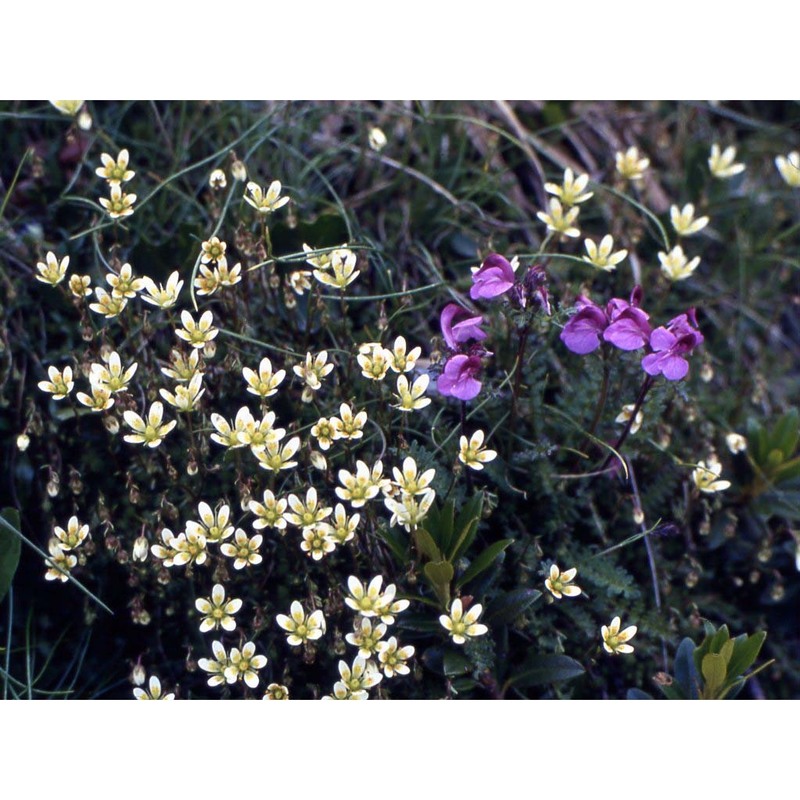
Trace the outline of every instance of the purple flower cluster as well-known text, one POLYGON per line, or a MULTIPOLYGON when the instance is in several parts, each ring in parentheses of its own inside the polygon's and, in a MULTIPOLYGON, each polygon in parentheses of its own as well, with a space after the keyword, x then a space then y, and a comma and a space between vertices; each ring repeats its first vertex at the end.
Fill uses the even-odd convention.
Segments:
MULTIPOLYGON (((481 358, 492 354, 480 344, 488 335, 481 329, 483 317, 472 313, 454 303, 450 303, 443 309, 440 319, 442 333, 448 348, 452 351, 437 382, 437 388, 442 395, 455 397, 464 401, 474 399, 480 391, 481 383, 478 377, 481 367, 481 358)), ((489 300, 508 294, 512 303, 524 309, 531 303, 536 303, 549 314, 551 313, 546 284, 546 275, 543 267, 531 266, 521 280, 517 280, 514 268, 507 258, 492 252, 472 275, 473 283, 469 296, 474 300, 489 300)))
POLYGON ((648 314, 641 308, 642 290, 638 285, 633 291, 628 301, 614 297, 603 309, 585 296, 579 296, 576 301, 577 312, 572 316, 563 329, 560 338, 571 352, 582 355, 594 352, 604 341, 622 350, 633 351, 646 347, 649 351, 642 360, 642 367, 648 375, 655 376, 662 373, 667 380, 680 380, 686 376, 689 368, 688 361, 683 357, 689 354, 705 340, 698 328, 694 308, 672 320, 664 327, 651 328, 648 314))

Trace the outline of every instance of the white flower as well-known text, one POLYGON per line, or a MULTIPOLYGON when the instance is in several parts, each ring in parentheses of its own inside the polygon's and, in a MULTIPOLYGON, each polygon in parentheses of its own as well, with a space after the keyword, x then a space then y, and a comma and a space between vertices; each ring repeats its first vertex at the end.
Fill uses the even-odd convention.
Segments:
POLYGON ((167 281, 166 287, 160 284, 156 284, 150 277, 143 277, 144 284, 144 288, 147 293, 140 296, 142 300, 150 304, 166 309, 175 305, 184 282, 183 280, 179 280, 179 275, 178 271, 174 271, 170 275, 167 281))
POLYGON ((282 531, 286 530, 287 522, 285 516, 285 512, 289 502, 285 499, 276 498, 271 490, 265 490, 263 494, 263 504, 251 499, 248 504, 249 510, 259 518, 253 522, 253 528, 258 530, 269 527, 282 531))
POLYGON ((55 286, 63 280, 66 274, 70 259, 68 255, 59 261, 53 252, 47 252, 45 262, 38 262, 36 266, 38 274, 35 276, 37 280, 50 285, 55 286))
POLYGON ((300 445, 300 437, 292 437, 285 445, 281 446, 280 442, 274 441, 269 441, 264 449, 254 453, 259 462, 260 467, 276 472, 293 468, 297 466, 297 462, 291 460, 299 449, 300 445))
POLYGON ((128 302, 127 298, 120 296, 114 296, 113 293, 109 293, 101 287, 97 287, 95 294, 95 298, 97 302, 89 304, 89 308, 96 313, 101 314, 108 319, 116 317, 126 308, 128 302))
POLYGON ((88 407, 94 412, 98 412, 106 410, 110 408, 115 404, 115 400, 111 397, 111 393, 103 384, 97 383, 91 383, 91 396, 79 391, 76 395, 78 401, 83 405, 88 407))
POLYGON ((369 132, 368 137, 369 147, 376 152, 380 152, 386 145, 388 140, 384 132, 379 127, 372 127, 369 132))
POLYGON ((49 558, 45 559, 45 566, 48 568, 45 575, 45 579, 49 581, 58 580, 65 583, 69 577, 69 571, 77 565, 77 558, 73 555, 65 552, 59 540, 55 538, 51 538, 48 544, 49 558))
POLYGON ((230 684, 234 683, 239 680, 243 680, 249 688, 255 688, 259 681, 257 671, 267 665, 267 658, 262 655, 255 655, 255 646, 253 642, 247 642, 240 650, 235 647, 231 649, 229 657, 229 664, 224 670, 225 680, 230 684))
POLYGON ((583 256, 583 260, 602 270, 609 272, 614 271, 617 265, 626 258, 628 251, 625 249, 612 253, 614 244, 613 238, 610 234, 603 237, 598 247, 592 239, 585 239, 584 245, 589 256, 583 256))
POLYGON ((123 436, 126 442, 137 444, 144 444, 152 448, 159 446, 164 438, 177 424, 175 420, 162 424, 163 406, 160 401, 155 401, 150 408, 146 422, 136 413, 130 410, 125 411, 123 415, 126 424, 136 433, 123 436))
POLYGON ((247 391, 262 398, 266 398, 275 395, 278 387, 284 379, 286 374, 285 370, 279 370, 273 373, 273 369, 270 359, 265 357, 260 362, 257 373, 253 370, 247 367, 242 368, 242 374, 248 385, 247 391))
POLYGON ((484 434, 482 430, 476 430, 468 441, 466 436, 461 436, 459 442, 460 449, 458 457, 460 461, 472 469, 479 470, 483 469, 484 464, 495 459, 497 455, 496 451, 484 448, 483 444, 484 440, 484 434))
POLYGON ((316 640, 322 637, 326 629, 326 624, 322 610, 317 610, 307 615, 299 601, 293 601, 290 610, 290 617, 279 613, 276 617, 277 624, 289 633, 287 640, 290 645, 299 646, 310 640, 316 640))
POLYGON ((692 479, 696 487, 703 493, 713 493, 726 490, 732 485, 728 480, 718 480, 722 470, 722 464, 712 455, 707 462, 703 461, 699 461, 696 468, 692 473, 692 479))
POLYGON ((349 577, 347 583, 349 591, 349 596, 345 598, 345 604, 364 617, 371 617, 380 616, 382 609, 393 601, 396 588, 392 583, 387 589, 385 594, 381 594, 381 589, 383 577, 379 575, 373 578, 367 587, 353 575, 349 577), (386 595, 390 595, 387 602, 386 595))
POLYGON ((206 632, 212 630, 217 630, 221 627, 227 631, 232 631, 237 627, 233 615, 242 608, 242 599, 236 599, 226 600, 224 585, 218 583, 214 585, 211 598, 198 598, 195 602, 196 609, 204 616, 200 625, 200 632, 206 632))
POLYGON ((307 491, 304 503, 296 494, 289 494, 288 503, 292 511, 284 514, 286 520, 291 524, 301 528, 305 531, 314 528, 332 514, 333 508, 319 505, 315 487, 310 487, 307 491))
POLYGON ((181 319, 183 327, 176 330, 176 335, 180 338, 196 348, 204 348, 206 344, 215 338, 220 331, 212 326, 213 316, 210 310, 204 312, 196 323, 192 316, 187 310, 181 311, 181 319))
POLYGON ((61 549, 65 551, 73 550, 77 547, 85 540, 89 533, 89 524, 80 525, 77 516, 73 516, 69 519, 66 531, 57 525, 54 529, 54 533, 59 541, 61 549))
POLYGON ((234 527, 230 522, 230 507, 224 503, 215 513, 207 502, 201 501, 198 506, 198 513, 202 522, 186 521, 186 532, 204 536, 209 543, 217 544, 227 539, 234 534, 234 527))
POLYGON ((695 257, 689 262, 684 254, 681 246, 677 245, 669 253, 659 252, 658 257, 661 264, 661 270, 672 281, 684 280, 692 275, 700 262, 700 257, 695 257))
POLYGON ((244 196, 245 201, 253 207, 261 214, 269 214, 285 205, 291 199, 287 196, 281 197, 282 186, 280 181, 276 180, 270 184, 265 195, 263 190, 259 185, 252 181, 247 184, 247 192, 244 196))
POLYGON ((61 113, 67 116, 73 117, 76 116, 83 105, 84 100, 50 100, 49 102, 61 113))
POLYGON ((110 185, 110 198, 100 198, 99 202, 106 210, 110 218, 115 219, 126 217, 134 214, 133 204, 137 198, 137 194, 124 194, 119 184, 110 185))
POLYGON ((413 370, 417 361, 421 356, 422 351, 420 347, 416 347, 407 352, 407 345, 404 336, 398 336, 395 340, 392 351, 388 351, 389 365, 392 370, 397 373, 406 373, 413 370))
POLYGON ((708 163, 711 174, 716 178, 721 179, 726 179, 734 176, 745 170, 745 165, 740 163, 734 163, 736 155, 736 148, 732 146, 727 147, 722 153, 719 144, 715 143, 712 146, 708 163))
MULTIPOLYGON (((635 404, 627 404, 622 407, 622 410, 619 415, 615 418, 615 422, 621 424, 626 424, 631 418, 631 416, 635 407, 635 404)), ((630 434, 636 434, 640 428, 643 421, 643 410, 640 408, 630 428, 630 434)))
POLYGON ((419 500, 415 495, 402 494, 400 501, 390 497, 384 498, 384 504, 388 510, 392 512, 391 525, 402 524, 408 531, 420 524, 427 514, 435 497, 434 489, 428 489, 419 500))
POLYGON ((343 290, 359 276, 361 270, 356 270, 357 254, 348 250, 335 250, 331 254, 329 269, 324 271, 320 269, 313 270, 313 276, 321 283, 343 290))
POLYGON ((553 232, 560 233, 568 237, 574 238, 580 236, 580 230, 573 225, 579 214, 579 207, 575 206, 571 208, 564 214, 564 210, 560 201, 554 197, 549 200, 549 213, 542 211, 537 212, 537 217, 547 225, 547 229, 553 232))
POLYGON ((402 466, 402 471, 395 467, 393 468, 394 482, 401 492, 408 495, 424 494, 428 491, 430 483, 434 478, 436 473, 434 468, 428 469, 419 476, 416 462, 410 455, 404 459, 402 466))
POLYGON ((725 438, 728 449, 733 455, 747 450, 747 441, 745 437, 736 433, 732 432, 727 434, 725 438))
POLYGON ((128 169, 129 153, 127 149, 123 149, 119 153, 116 160, 107 153, 102 153, 101 156, 102 167, 98 167, 95 171, 97 175, 103 178, 112 186, 127 182, 133 178, 136 173, 128 169))
POLYGON ((386 641, 382 641, 377 644, 380 666, 386 678, 391 678, 397 675, 408 675, 411 669, 406 665, 406 661, 414 655, 415 649, 412 645, 399 648, 397 638, 393 636, 386 641))
POLYGON ((163 388, 159 390, 161 397, 177 410, 185 412, 191 412, 195 410, 195 405, 206 390, 202 387, 203 374, 198 372, 192 378, 187 385, 179 384, 176 388, 174 394, 163 388))
POLYGON ((391 353, 376 342, 368 345, 362 345, 359 349, 359 354, 357 357, 357 361, 362 371, 362 375, 370 380, 377 381, 382 381, 385 377, 389 369, 391 353))
POLYGON ((545 586, 555 598, 560 599, 564 596, 571 597, 580 595, 583 591, 577 586, 572 584, 578 570, 574 568, 561 572, 557 566, 553 564, 550 569, 549 576, 545 581, 545 586))
POLYGON ((335 432, 334 439, 358 439, 363 437, 363 429, 368 419, 367 412, 363 410, 355 414, 349 404, 342 403, 339 409, 340 417, 330 417, 330 422, 333 427, 335 432))
POLYGON ((615 617, 609 626, 601 626, 601 634, 603 641, 603 646, 606 651, 611 654, 624 654, 633 652, 634 648, 626 643, 637 633, 637 626, 630 626, 620 631, 621 622, 620 617, 615 617))
POLYGON ((215 640, 212 644, 212 649, 214 656, 213 660, 202 658, 198 659, 198 666, 205 671, 212 674, 208 681, 208 686, 216 686, 224 683, 226 679, 224 673, 230 664, 230 660, 221 642, 215 640))
POLYGON ((407 376, 400 374, 397 379, 397 392, 394 396, 399 402, 392 406, 402 412, 408 412, 424 408, 431 403, 431 399, 424 396, 430 382, 430 378, 428 374, 423 374, 416 378, 410 387, 407 376))
POLYGON ((365 660, 359 656, 354 660, 352 668, 344 661, 339 661, 339 669, 341 680, 334 685, 334 696, 338 699, 350 699, 363 700, 368 698, 367 690, 378 684, 382 680, 383 676, 378 670, 374 662, 365 660))
POLYGON ((546 192, 557 196, 560 201, 566 206, 571 206, 584 202, 593 196, 593 192, 584 192, 589 180, 589 174, 584 174, 575 178, 572 170, 568 167, 564 173, 563 182, 561 185, 550 183, 545 183, 544 188, 546 192))
POLYGON ((488 627, 477 622, 483 610, 481 603, 471 606, 468 611, 464 613, 461 598, 456 598, 452 602, 449 615, 441 615, 439 619, 440 623, 448 632, 454 643, 459 644, 464 644, 467 638, 471 638, 487 633, 488 627))
POLYGON ((240 570, 250 565, 256 565, 262 562, 263 558, 258 552, 263 540, 263 536, 259 534, 255 534, 251 539, 243 529, 237 528, 234 535, 234 543, 225 543, 221 545, 220 550, 224 555, 235 559, 234 564, 234 569, 240 570))
POLYGON ((687 236, 694 235, 705 227, 709 222, 709 217, 705 216, 694 219, 694 214, 695 210, 694 205, 690 203, 685 205, 682 210, 676 205, 671 206, 670 211, 671 222, 676 232, 679 236, 687 236))
POLYGON ((617 152, 615 156, 616 164, 616 170, 622 177, 632 181, 642 180, 644 172, 650 165, 650 160, 647 158, 639 158, 639 153, 637 147, 630 147, 625 153, 617 152))
POLYGON ((792 151, 787 157, 779 156, 775 157, 775 164, 783 179, 790 187, 795 188, 800 187, 800 153, 797 151, 792 151))
POLYGON ((328 355, 327 351, 322 351, 315 356, 307 352, 305 362, 294 366, 293 369, 294 373, 304 381, 307 388, 316 391, 321 387, 321 382, 333 369, 335 365, 327 363, 328 355))
POLYGON ((66 398, 74 387, 73 374, 72 367, 66 366, 61 372, 54 366, 49 366, 48 371, 49 381, 40 381, 37 387, 41 390, 52 394, 54 400, 58 400, 66 398))
POLYGON ((118 353, 114 351, 109 354, 106 360, 107 366, 97 363, 93 363, 90 368, 90 383, 99 384, 110 393, 115 393, 127 390, 127 385, 137 370, 138 364, 134 362, 124 370, 118 353))
POLYGON ((363 658, 368 659, 377 652, 380 641, 388 629, 387 625, 381 622, 373 624, 371 618, 360 616, 354 620, 354 631, 346 635, 345 638, 348 643, 358 648, 358 655, 363 658))
POLYGON ((355 474, 343 469, 339 471, 338 476, 339 481, 342 485, 334 490, 339 498, 348 502, 354 508, 359 508, 364 506, 366 502, 376 497, 380 491, 380 487, 373 482, 371 473, 367 463, 357 459, 355 474))
POLYGON ((225 173, 222 169, 217 168, 212 171, 209 177, 209 186, 213 189, 224 189, 227 185, 227 179, 225 173))
POLYGON ((162 694, 162 689, 160 681, 157 676, 152 675, 149 680, 149 686, 147 691, 137 687, 133 688, 133 694, 135 699, 140 700, 175 700, 175 693, 162 694))

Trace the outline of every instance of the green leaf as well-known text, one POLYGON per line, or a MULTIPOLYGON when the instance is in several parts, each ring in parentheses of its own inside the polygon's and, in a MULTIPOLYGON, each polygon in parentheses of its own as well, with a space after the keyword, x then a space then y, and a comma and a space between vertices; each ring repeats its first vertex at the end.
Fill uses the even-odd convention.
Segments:
POLYGON ((771 440, 770 444, 774 447, 780 448, 783 456, 783 460, 790 458, 795 452, 800 436, 800 415, 797 409, 793 408, 779 419, 772 431, 771 440))
POLYGON ((455 503, 453 498, 444 503, 442 507, 433 506, 429 511, 425 521, 425 526, 440 549, 444 553, 448 553, 453 536, 454 525, 455 503))
POLYGON ((416 546, 419 552, 426 556, 429 561, 441 561, 443 556, 430 533, 426 530, 421 528, 416 528, 413 534, 416 546))
POLYGON ((508 686, 529 687, 559 682, 576 678, 584 673, 585 669, 579 662, 565 655, 540 654, 528 657, 521 670, 507 681, 508 686))
POLYGON ((722 655, 718 653, 710 653, 704 656, 701 669, 705 684, 704 695, 706 699, 713 699, 717 697, 720 690, 724 684, 727 672, 725 661, 722 655))
POLYGON ((734 640, 728 639, 722 646, 719 652, 723 659, 726 666, 726 673, 727 673, 730 660, 734 651, 734 640))
POLYGON ((494 561, 514 540, 512 539, 504 539, 489 546, 479 555, 473 560, 468 568, 456 583, 456 587, 461 587, 476 577, 490 566, 494 561))
POLYGON ((686 700, 686 697, 675 681, 673 684, 658 684, 659 689, 668 700, 686 700))
POLYGON ((753 664, 757 658, 766 638, 766 632, 760 631, 749 636, 743 635, 733 640, 734 647, 732 656, 728 664, 727 673, 731 678, 736 678, 744 674, 753 664))
POLYGON ((431 561, 424 565, 423 571, 426 577, 431 584, 439 599, 444 606, 449 606, 450 598, 450 583, 453 579, 454 571, 453 565, 446 561, 431 561))
POLYGON ((484 493, 481 491, 476 494, 464 505, 455 522, 454 530, 456 534, 455 541, 451 542, 446 552, 449 552, 449 560, 454 561, 467 550, 474 539, 481 519, 484 500, 484 493))
POLYGON ((406 543, 401 541, 400 537, 388 528, 381 527, 377 531, 379 536, 389 547, 394 555, 401 564, 408 564, 408 555, 406 543))
POLYGON ((450 676, 462 676, 469 672, 472 668, 471 663, 462 652, 450 650, 445 650, 443 654, 443 670, 445 675, 450 676))
POLYGON ((729 640, 730 636, 728 628, 726 624, 723 624, 717 631, 712 638, 710 644, 710 653, 718 654, 725 642, 729 640))
POLYGON ((482 621, 492 625, 508 624, 516 619, 540 597, 542 593, 538 590, 522 588, 500 595, 489 605, 482 621))
POLYGON ((800 474, 800 456, 783 463, 774 469, 772 476, 774 482, 785 482, 797 478, 800 474))
MULTIPOLYGON (((19 562, 21 549, 21 540, 16 534, 4 527, 0 527, 0 602, 1 604, 10 587, 19 562)), ((3 518, 16 530, 20 530, 20 519, 19 512, 13 508, 5 508, 0 512, 3 518)))
POLYGON ((674 682, 682 691, 684 698, 691 699, 698 699, 698 677, 693 657, 695 650, 694 642, 686 636, 681 642, 676 653, 674 665, 674 682))

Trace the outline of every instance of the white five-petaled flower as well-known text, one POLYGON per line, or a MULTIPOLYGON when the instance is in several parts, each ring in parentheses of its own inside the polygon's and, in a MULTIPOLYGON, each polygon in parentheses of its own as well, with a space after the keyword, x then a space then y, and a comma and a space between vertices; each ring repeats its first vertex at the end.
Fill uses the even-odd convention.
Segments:
POLYGON ((576 179, 573 172, 570 168, 566 168, 564 174, 562 185, 551 183, 545 183, 544 188, 546 192, 557 196, 560 201, 566 206, 572 206, 583 202, 589 199, 593 196, 593 192, 585 192, 589 179, 589 175, 585 174, 579 175, 576 179))
POLYGON ((201 522, 187 521, 185 526, 187 533, 196 533, 204 536, 209 543, 217 544, 222 542, 234 534, 234 527, 230 522, 230 507, 226 504, 221 505, 215 513, 207 502, 201 501, 197 507, 201 522))
POLYGON ((259 680, 257 672, 267 664, 267 656, 255 655, 255 644, 247 641, 241 650, 235 647, 231 649, 229 657, 229 664, 224 670, 225 680, 230 684, 234 683, 239 680, 243 680, 249 688, 255 688, 258 684, 259 680))
POLYGON ((41 390, 52 394, 54 400, 58 400, 66 398, 74 387, 73 372, 71 367, 67 366, 61 372, 54 366, 49 366, 48 371, 49 381, 40 381, 37 387, 41 390))
POLYGON ((580 210, 578 206, 571 207, 565 214, 564 209, 560 201, 556 198, 550 198, 549 203, 549 213, 542 211, 537 212, 537 217, 547 225, 547 230, 573 238, 580 236, 580 230, 572 224, 577 220, 580 210))
POLYGON ((234 543, 227 542, 221 545, 220 549, 223 555, 235 559, 234 564, 234 569, 240 570, 250 565, 256 565, 262 562, 263 558, 258 552, 263 540, 263 536, 259 534, 255 534, 251 539, 243 529, 237 528, 234 535, 234 543))
POLYGON ((620 617, 616 616, 612 621, 609 626, 601 626, 601 633, 604 649, 611 654, 624 654, 633 652, 634 648, 626 643, 637 633, 637 626, 630 626, 620 631, 621 622, 620 617))
POLYGON ((95 294, 95 298, 97 302, 89 304, 89 308, 96 313, 101 314, 108 319, 116 317, 127 307, 128 299, 123 296, 116 296, 101 287, 97 287, 95 294))
POLYGON ((224 170, 217 168, 212 171, 209 176, 209 186, 213 189, 224 189, 227 185, 227 179, 224 170))
POLYGON ((148 690, 145 690, 139 687, 134 687, 132 691, 135 699, 140 700, 175 700, 175 693, 170 693, 162 694, 162 689, 160 681, 158 677, 154 675, 149 678, 148 690))
POLYGON ((200 658, 198 661, 198 666, 205 671, 212 674, 208 681, 208 686, 216 686, 224 683, 226 679, 224 674, 230 663, 229 658, 222 643, 215 640, 212 644, 212 648, 214 659, 200 658))
POLYGON ((203 373, 196 372, 187 385, 180 384, 176 386, 174 394, 163 388, 159 390, 161 397, 177 410, 185 412, 193 412, 196 408, 196 404, 205 391, 202 385, 203 373))
POLYGON ((574 568, 561 572, 555 563, 550 567, 549 576, 545 581, 545 586, 555 598, 560 599, 564 596, 569 597, 579 596, 583 591, 576 585, 571 584, 577 573, 577 569, 574 568))
POLYGON ((197 323, 189 312, 185 310, 181 312, 181 319, 183 327, 176 330, 176 335, 180 338, 196 348, 204 348, 206 344, 215 338, 220 331, 212 326, 213 320, 213 316, 210 310, 205 311, 201 316, 197 323))
POLYGON ((327 351, 322 351, 315 356, 307 352, 305 362, 294 366, 293 370, 296 375, 304 381, 307 388, 313 391, 317 391, 321 386, 322 381, 333 369, 335 365, 327 363, 328 355, 327 351))
POLYGON ((175 305, 184 282, 183 280, 179 280, 179 271, 173 271, 168 278, 166 286, 160 284, 156 284, 150 277, 143 277, 145 293, 141 294, 141 299, 146 302, 164 309, 169 308, 175 305))
POLYGON ((310 433, 317 440, 319 447, 323 450, 328 450, 336 438, 336 430, 330 419, 323 417, 318 420, 316 424, 312 426, 310 433))
POLYGON ((366 502, 376 497, 380 491, 380 483, 373 480, 373 475, 365 461, 357 460, 355 474, 343 469, 339 471, 338 476, 339 481, 342 485, 334 490, 339 498, 348 502, 354 508, 359 508, 364 506, 366 502))
POLYGON ((378 684, 384 678, 374 663, 359 656, 354 660, 352 668, 344 661, 339 661, 339 669, 341 680, 334 685, 334 699, 343 699, 364 700, 368 699, 368 689, 378 684))
POLYGON ((781 176, 786 184, 793 188, 800 188, 800 152, 794 150, 786 157, 778 155, 775 159, 775 164, 781 176))
POLYGON ((616 171, 624 178, 633 181, 637 181, 642 179, 645 171, 649 166, 650 162, 649 158, 640 158, 637 147, 630 147, 625 153, 619 152, 615 153, 616 171))
POLYGON ((90 296, 93 291, 91 287, 91 278, 87 275, 82 275, 74 274, 70 276, 68 284, 72 295, 77 298, 84 298, 90 296))
POLYGON ((333 513, 333 509, 319 504, 316 489, 312 486, 307 491, 305 501, 294 494, 288 495, 288 503, 291 511, 284 514, 286 520, 291 524, 301 528, 305 531, 315 528, 333 513))
POLYGON ((347 250, 336 250, 331 253, 330 261, 327 270, 317 269, 313 270, 313 276, 321 283, 343 290, 358 277, 361 271, 356 269, 357 259, 357 253, 347 250))
POLYGON ((344 505, 338 502, 334 511, 334 518, 329 524, 331 529, 329 533, 330 538, 337 544, 341 545, 353 539, 360 520, 360 514, 357 513, 352 515, 348 518, 344 505))
POLYGON ((252 524, 254 529, 260 530, 266 527, 274 528, 280 531, 285 531, 287 524, 285 514, 288 504, 288 500, 281 498, 276 498, 271 490, 265 490, 263 494, 263 504, 251 499, 248 504, 249 510, 258 517, 252 524))
POLYGON ((694 235, 707 226, 710 220, 707 216, 700 217, 696 219, 694 218, 695 208, 693 204, 689 203, 681 209, 676 205, 671 206, 670 211, 670 218, 674 229, 679 236, 687 236, 694 235))
POLYGON ((50 100, 49 102, 61 113, 67 116, 73 117, 77 115, 85 101, 83 100, 50 100))
POLYGON ((339 409, 340 417, 330 417, 330 422, 333 427, 335 432, 334 439, 358 439, 363 437, 363 429, 368 419, 367 412, 363 410, 355 414, 349 404, 342 403, 339 409))
POLYGON ((283 445, 278 441, 268 441, 265 448, 254 453, 258 461, 261 468, 276 472, 291 469, 297 466, 297 462, 292 459, 300 448, 300 437, 294 437, 283 445))
POLYGON ((115 219, 126 217, 132 215, 134 211, 133 205, 137 198, 137 194, 127 194, 123 192, 119 184, 110 185, 110 198, 99 198, 99 202, 106 210, 110 218, 115 219))
POLYGON ((484 434, 482 430, 477 430, 472 435, 468 441, 466 436, 461 436, 459 442, 459 453, 458 457, 460 461, 472 469, 479 470, 483 469, 484 464, 495 459, 497 455, 496 451, 484 448, 483 444, 484 440, 484 434))
POLYGON ((384 504, 388 510, 392 512, 391 525, 402 524, 408 532, 419 525, 428 513, 435 497, 434 489, 427 489, 420 499, 416 496, 402 493, 400 501, 390 497, 384 497, 384 504))
POLYGON ((700 256, 696 257, 688 261, 680 245, 676 245, 669 253, 659 252, 658 257, 661 264, 661 270, 670 280, 675 281, 684 280, 692 275, 700 262, 700 256))
POLYGON ((430 382, 430 378, 428 374, 423 374, 416 378, 410 386, 408 379, 403 373, 397 377, 397 393, 394 395, 398 402, 392 406, 402 412, 408 412, 424 408, 431 403, 431 399, 424 396, 430 382))
POLYGON ((95 171, 97 175, 103 178, 112 186, 119 185, 128 181, 134 177, 135 173, 128 169, 129 157, 129 153, 127 149, 122 149, 119 153, 116 160, 106 153, 101 154, 102 167, 98 167, 95 171))
POLYGON ((290 609, 290 617, 279 613, 276 617, 277 624, 288 633, 287 640, 290 646, 299 646, 307 641, 321 638, 326 630, 326 624, 322 610, 317 610, 307 615, 299 601, 293 601, 290 609))
POLYGON ((289 700, 290 698, 289 689, 283 685, 275 683, 272 683, 268 685, 262 700, 289 700))
POLYGON ((394 583, 387 586, 386 590, 382 595, 381 588, 384 578, 380 574, 371 580, 367 587, 353 575, 349 577, 347 583, 349 591, 349 596, 345 598, 345 604, 364 617, 370 617, 381 616, 382 610, 393 603, 396 590, 394 583))
POLYGON ((198 598, 195 602, 196 609, 204 616, 200 625, 200 632, 206 632, 212 630, 217 630, 221 627, 227 631, 233 631, 236 627, 236 622, 233 617, 242 607, 242 600, 237 598, 227 600, 223 584, 215 584, 210 598, 198 598))
POLYGON ((396 467, 393 467, 394 483, 403 493, 408 495, 425 494, 428 490, 431 482, 434 478, 436 473, 435 469, 431 468, 418 475, 417 464, 413 457, 408 456, 403 460, 402 467, 402 471, 396 467))
POLYGON ((617 265, 627 257, 628 251, 625 249, 613 252, 614 241, 612 235, 608 234, 602 238, 599 247, 592 239, 585 239, 584 243, 588 255, 581 258, 587 262, 598 268, 608 272, 615 270, 617 265))
POLYGON ((66 274, 70 259, 67 255, 60 262, 54 252, 47 252, 45 262, 37 262, 36 266, 38 274, 35 276, 37 280, 50 285, 55 286, 63 280, 66 274))
POLYGON ((72 516, 68 522, 66 531, 58 526, 54 526, 54 533, 59 541, 61 549, 65 551, 71 550, 77 547, 85 540, 89 533, 89 524, 81 525, 76 516, 72 516))
POLYGON ((221 266, 227 264, 227 259, 225 255, 227 246, 226 242, 220 240, 217 236, 213 236, 208 240, 201 243, 201 264, 215 263, 221 266))
POLYGON ((372 656, 377 653, 379 643, 389 628, 386 624, 379 622, 374 625, 371 619, 367 617, 357 616, 353 624, 354 628, 353 633, 349 633, 344 637, 348 643, 358 648, 358 655, 363 658, 368 659, 372 656))
MULTIPOLYGON (((620 414, 615 418, 615 422, 621 424, 626 424, 630 419, 636 404, 627 404, 622 407, 620 414)), ((630 427, 630 434, 636 434, 640 428, 643 421, 643 410, 640 408, 630 427)))
POLYGON ((69 571, 77 565, 77 558, 63 549, 62 544, 57 538, 51 538, 48 544, 49 558, 45 559, 45 566, 48 568, 45 575, 45 579, 49 581, 58 580, 65 583, 69 577, 69 571))
POLYGON ((125 422, 135 432, 124 436, 125 441, 135 444, 143 444, 153 448, 161 444, 164 438, 177 424, 175 420, 162 424, 163 410, 163 404, 159 401, 154 401, 150 407, 146 421, 136 413, 130 410, 125 411, 123 415, 125 422))
POLYGON ((362 371, 363 376, 370 380, 377 381, 381 381, 385 378, 390 366, 390 352, 384 348, 378 343, 368 343, 360 346, 357 361, 362 371))
POLYGON ((385 641, 378 642, 377 647, 380 666, 386 678, 391 678, 397 675, 409 675, 410 669, 405 662, 414 655, 415 650, 414 646, 407 646, 399 648, 397 638, 393 636, 385 641))
POLYGON ((115 393, 126 390, 129 382, 138 368, 138 364, 134 362, 123 371, 120 355, 115 350, 105 358, 106 365, 99 363, 93 363, 90 368, 90 383, 98 384, 111 393, 115 393))
POLYGON ((279 370, 274 373, 270 359, 265 357, 259 362, 258 373, 247 367, 243 367, 242 374, 248 385, 247 391, 262 398, 266 398, 276 394, 278 387, 284 379, 286 374, 285 370, 279 370))
POLYGON ((406 373, 413 370, 422 352, 421 347, 416 347, 407 352, 407 340, 402 336, 398 336, 395 340, 392 350, 387 352, 390 368, 397 373, 406 373))
POLYGON ((110 408, 115 404, 115 400, 111 397, 111 393, 104 384, 92 382, 91 385, 91 396, 81 391, 76 394, 77 400, 83 405, 88 407, 94 412, 98 412, 106 410, 110 408))
POLYGON ((746 438, 740 434, 732 432, 727 434, 725 438, 727 447, 732 454, 737 454, 746 451, 748 443, 746 438))
POLYGON ((303 529, 302 534, 302 541, 299 548, 315 561, 321 560, 326 555, 334 551, 336 546, 336 542, 330 535, 330 526, 326 523, 321 523, 315 527, 303 529))
POLYGON ((729 146, 722 152, 718 143, 713 143, 711 149, 708 163, 711 174, 716 178, 721 179, 726 179, 734 176, 745 170, 745 165, 740 163, 734 163, 736 156, 736 148, 733 146, 729 146))
POLYGON ((459 644, 464 644, 467 638, 472 638, 487 633, 488 629, 486 625, 477 622, 482 612, 483 608, 481 604, 476 604, 470 607, 468 611, 464 613, 461 598, 456 598, 452 602, 449 615, 441 615, 439 619, 440 623, 449 633, 454 643, 459 644))
POLYGON ((269 214, 285 205, 291 199, 287 196, 281 197, 282 186, 280 181, 274 180, 270 185, 265 194, 262 188, 254 182, 248 182, 244 199, 261 214, 269 214))
POLYGON ((731 483, 726 480, 719 480, 722 470, 722 466, 714 454, 708 458, 708 461, 699 461, 696 468, 692 471, 692 479, 695 485, 701 492, 708 493, 713 493, 726 490, 730 487, 731 483))

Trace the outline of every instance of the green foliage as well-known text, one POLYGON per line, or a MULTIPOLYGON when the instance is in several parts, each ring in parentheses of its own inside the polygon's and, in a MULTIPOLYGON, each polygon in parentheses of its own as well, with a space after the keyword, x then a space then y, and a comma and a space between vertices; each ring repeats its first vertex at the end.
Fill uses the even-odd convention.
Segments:
POLYGON ((0 604, 3 601, 12 583, 19 562, 21 547, 21 541, 16 532, 20 526, 19 512, 12 508, 7 508, 0 511, 0 516, 11 527, 0 526, 0 604))

